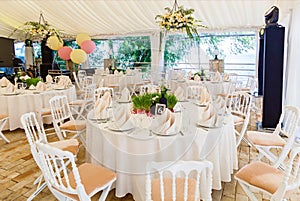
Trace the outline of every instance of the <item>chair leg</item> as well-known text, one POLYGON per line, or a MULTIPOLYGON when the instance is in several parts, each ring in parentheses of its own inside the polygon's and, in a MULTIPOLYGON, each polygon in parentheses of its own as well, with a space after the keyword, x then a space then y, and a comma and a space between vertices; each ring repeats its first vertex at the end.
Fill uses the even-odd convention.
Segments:
POLYGON ((34 199, 43 189, 47 186, 45 182, 43 184, 38 187, 36 191, 32 194, 30 196, 27 200, 28 201, 30 201, 34 199))
POLYGON ((4 135, 0 130, 0 136, 6 143, 10 143, 10 142, 4 135))
POLYGON ((246 194, 247 194, 251 201, 258 201, 258 200, 249 188, 249 187, 244 184, 240 182, 239 183, 243 189, 246 194))
POLYGON ((105 201, 106 198, 111 188, 113 182, 109 184, 102 192, 100 198, 99 196, 99 201, 105 201))
POLYGON ((4 129, 4 125, 5 125, 8 118, 4 118, 6 119, 2 119, 0 125, 0 136, 6 143, 10 143, 10 141, 6 138, 2 132, 3 127, 4 129))

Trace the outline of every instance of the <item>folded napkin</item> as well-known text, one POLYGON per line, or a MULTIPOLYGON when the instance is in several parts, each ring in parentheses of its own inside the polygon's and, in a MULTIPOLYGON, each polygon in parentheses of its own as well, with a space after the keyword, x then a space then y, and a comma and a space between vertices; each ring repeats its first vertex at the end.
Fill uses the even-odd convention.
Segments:
POLYGON ((225 111, 226 103, 225 99, 221 96, 217 96, 217 98, 215 99, 213 104, 216 110, 216 112, 217 110, 219 114, 224 114, 225 111))
POLYGON ((126 70, 126 74, 129 75, 131 75, 131 71, 132 72, 130 68, 127 68, 126 70))
POLYGON ((190 79, 193 75, 192 71, 189 71, 188 74, 188 76, 190 79))
POLYGON ((205 87, 201 87, 200 98, 199 104, 201 105, 205 105, 209 103, 210 99, 210 96, 206 88, 205 87))
POLYGON ((53 81, 53 80, 52 76, 48 74, 46 77, 46 82, 48 83, 52 83, 53 81))
POLYGON ((180 87, 176 87, 178 88, 174 91, 174 94, 179 101, 184 101, 185 99, 185 92, 182 87, 178 86, 180 87))
POLYGON ((125 87, 121 92, 121 96, 119 100, 122 101, 130 101, 131 99, 130 91, 129 91, 127 87, 125 87))
POLYGON ((104 99, 108 106, 109 107, 113 106, 112 105, 112 102, 111 91, 105 91, 105 92, 101 98, 104 99))
POLYGON ((179 129, 178 123, 178 121, 174 113, 173 113, 168 109, 167 109, 160 115, 159 115, 152 121, 151 128, 152 131, 161 135, 168 135, 176 133, 179 129))
POLYGON ((109 111, 107 109, 109 106, 110 105, 109 100, 108 100, 102 96, 101 98, 97 100, 94 106, 94 110, 95 118, 98 119, 108 119, 109 117, 109 111))
POLYGON ((40 81, 39 81, 36 86, 36 89, 39 91, 46 91, 47 89, 47 85, 44 83, 40 81))
POLYGON ((109 74, 110 72, 109 68, 106 68, 105 70, 106 74, 109 74))
POLYGON ((72 83, 69 77, 67 76, 60 76, 59 78, 58 85, 61 87, 66 88, 70 85, 72 85, 72 83))
POLYGON ((199 123, 204 126, 209 127, 213 127, 217 125, 217 122, 218 116, 216 112, 214 106, 213 108, 212 104, 208 104, 204 109, 202 114, 201 115, 200 121, 199 123))
POLYGON ((114 73, 114 75, 118 75, 119 74, 118 70, 115 70, 114 73))
POLYGON ((26 80, 32 78, 30 76, 26 75, 24 76, 20 76, 21 81, 22 80, 26 80))
POLYGON ((29 87, 30 90, 35 90, 36 89, 36 85, 35 87, 32 83, 29 87))
POLYGON ((5 89, 5 92, 8 93, 14 93, 15 91, 15 86, 11 83, 9 82, 5 89))
POLYGON ((5 87, 9 85, 10 82, 6 77, 2 77, 0 80, 0 85, 1 87, 5 87))
POLYGON ((103 72, 103 69, 96 69, 95 72, 95 74, 101 74, 99 75, 103 74, 104 70, 103 72))
POLYGON ((177 79, 179 80, 183 80, 185 75, 183 72, 178 72, 177 75, 177 79))
POLYGON ((230 78, 228 73, 225 73, 223 76, 223 81, 230 81, 230 78))
POLYGON ((215 72, 213 76, 212 81, 218 82, 222 81, 222 79, 221 75, 218 71, 216 72, 215 72))
POLYGON ((131 113, 130 108, 128 106, 124 105, 125 106, 120 106, 116 109, 114 114, 115 120, 114 124, 115 128, 122 130, 125 130, 133 128, 133 122, 132 124, 131 113))
POLYGON ((194 81, 201 81, 201 79, 199 75, 195 75, 194 77, 194 81))

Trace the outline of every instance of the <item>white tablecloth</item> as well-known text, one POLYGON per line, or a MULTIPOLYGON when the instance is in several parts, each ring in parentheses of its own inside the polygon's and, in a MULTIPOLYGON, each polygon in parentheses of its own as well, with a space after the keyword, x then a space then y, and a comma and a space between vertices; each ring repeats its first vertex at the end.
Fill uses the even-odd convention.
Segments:
POLYGON ((131 85, 139 83, 142 83, 142 74, 140 73, 136 73, 138 74, 130 75, 122 75, 106 74, 108 75, 95 74, 93 75, 95 84, 98 86, 101 82, 101 80, 104 80, 104 87, 111 87, 109 86, 120 84, 121 82, 124 83, 125 87, 127 85, 131 85))
MULTIPOLYGON (((26 90, 18 95, 4 95, 4 88, 1 89, 0 94, 0 114, 7 114, 9 118, 3 130, 14 130, 18 128, 22 128, 20 119, 22 114, 30 112, 35 112, 43 107, 50 108, 49 101, 51 98, 57 95, 66 95, 68 98, 68 100, 74 100, 76 97, 76 91, 74 86, 66 89, 60 90, 51 90, 39 93, 34 90, 26 90)), ((50 123, 49 121, 45 123, 50 123)))
MULTIPOLYGON (((237 162, 237 155, 233 122, 231 116, 225 117, 226 124, 222 128, 205 130, 196 126, 196 122, 199 121, 199 115, 202 109, 191 103, 184 103, 183 120, 184 124, 182 130, 184 135, 179 134, 174 136, 159 136, 152 134, 146 129, 140 128, 127 132, 116 132, 108 129, 105 124, 99 124, 92 120, 87 120, 87 133, 86 137, 87 147, 87 160, 93 163, 100 164, 117 172, 116 191, 116 196, 119 197, 131 193, 136 201, 144 200, 145 192, 145 175, 147 162, 154 161, 200 160, 207 159, 214 164, 213 173, 213 189, 221 189, 221 181, 229 182, 234 169, 238 169, 237 162)), ((93 112, 89 112, 88 119, 93 118, 93 112)))

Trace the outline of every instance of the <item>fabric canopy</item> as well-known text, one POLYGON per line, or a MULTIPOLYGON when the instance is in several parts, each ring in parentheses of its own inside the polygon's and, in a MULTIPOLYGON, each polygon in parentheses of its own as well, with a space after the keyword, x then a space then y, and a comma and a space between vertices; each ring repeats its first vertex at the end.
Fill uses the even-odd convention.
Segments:
MULTIPOLYGON (((164 8, 173 6, 175 0, 74 0, 54 0, 50 1, 42 0, 1 0, 0 25, 0 36, 5 37, 9 36, 13 30, 28 21, 38 21, 40 12, 42 12, 46 21, 57 29, 74 36, 79 33, 86 33, 92 36, 92 38, 101 38, 114 35, 145 34, 159 31, 159 27, 155 22, 155 15, 165 13, 164 8)), ((280 20, 288 15, 291 9, 300 3, 300 0, 178 0, 178 4, 184 6, 184 8, 195 8, 194 17, 203 21, 203 24, 209 28, 205 31, 256 29, 264 25, 264 14, 271 6, 275 5, 279 7, 280 11, 280 20)))

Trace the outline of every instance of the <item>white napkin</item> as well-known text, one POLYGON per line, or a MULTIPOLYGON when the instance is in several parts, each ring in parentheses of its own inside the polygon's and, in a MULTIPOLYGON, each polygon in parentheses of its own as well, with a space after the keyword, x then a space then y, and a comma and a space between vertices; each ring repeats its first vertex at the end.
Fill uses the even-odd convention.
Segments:
POLYGON ((178 72, 177 75, 178 80, 183 80, 185 75, 183 72, 178 72))
POLYGON ((216 96, 218 97, 214 100, 214 106, 216 110, 217 110, 219 114, 223 114, 225 112, 226 102, 224 98, 220 96, 216 96))
POLYGON ((188 76, 190 79, 193 75, 192 71, 189 71, 188 74, 188 76))
POLYGON ((222 79, 221 75, 218 71, 214 73, 212 81, 218 82, 222 81, 222 79))
POLYGON ((46 77, 46 82, 48 83, 52 83, 53 81, 53 80, 52 76, 48 74, 46 77))
POLYGON ((2 77, 0 80, 0 85, 1 87, 5 87, 9 85, 10 82, 6 77, 2 77))
POLYGON ((22 80, 26 80, 32 78, 30 76, 26 75, 24 76, 20 76, 21 81, 22 80))
POLYGON ((180 87, 176 87, 178 88, 174 91, 174 94, 179 101, 184 101, 185 99, 185 93, 182 87, 178 86, 180 87))
POLYGON ((106 74, 109 74, 110 73, 109 68, 106 68, 105 70, 106 74))
POLYGON ((129 75, 131 75, 131 69, 129 68, 126 69, 126 74, 129 75))
POLYGON ((212 127, 216 125, 218 116, 215 111, 215 108, 211 105, 213 104, 208 104, 204 109, 200 119, 201 119, 200 122, 201 125, 209 127, 212 127))
POLYGON ((119 74, 118 70, 115 70, 114 73, 114 75, 118 75, 119 74))
POLYGON ((46 84, 40 81, 39 81, 36 86, 36 89, 39 91, 46 91, 47 89, 47 88, 46 84))
POLYGON ((228 73, 225 73, 223 76, 223 81, 230 81, 230 78, 228 73))
POLYGON ((133 124, 131 118, 131 112, 129 107, 125 105, 123 106, 119 106, 115 111, 115 115, 114 113, 115 119, 115 120, 114 124, 117 129, 125 130, 133 128, 133 124))
POLYGON ((121 101, 130 101, 131 99, 130 92, 126 86, 121 92, 120 102, 121 101))
POLYGON ((29 87, 30 90, 35 90, 36 88, 32 83, 29 87))
POLYGON ((197 73, 194 77, 194 81, 201 81, 201 79, 199 75, 197 73))
POLYGON ((109 107, 113 106, 112 105, 112 101, 111 92, 109 91, 105 91, 105 92, 101 98, 104 99, 108 106, 109 107))
POLYGON ((199 104, 201 105, 205 105, 209 102, 210 98, 210 96, 206 88, 205 87, 201 87, 201 91, 199 104))
POLYGON ((60 76, 59 79, 58 85, 61 87, 66 88, 70 85, 72 85, 72 83, 69 77, 67 76, 60 76))
POLYGON ((107 119, 109 116, 109 112, 107 110, 108 106, 109 108, 109 103, 105 98, 101 97, 101 98, 97 100, 95 104, 94 109, 95 118, 98 119, 107 119))
POLYGON ((176 118, 175 114, 170 111, 171 110, 166 109, 161 115, 159 115, 152 121, 151 128, 155 133, 159 133, 161 135, 168 135, 173 134, 178 130, 178 126, 177 124, 178 120, 176 118))
POLYGON ((6 86, 5 91, 7 93, 14 93, 15 91, 15 86, 11 83, 10 83, 6 86))

